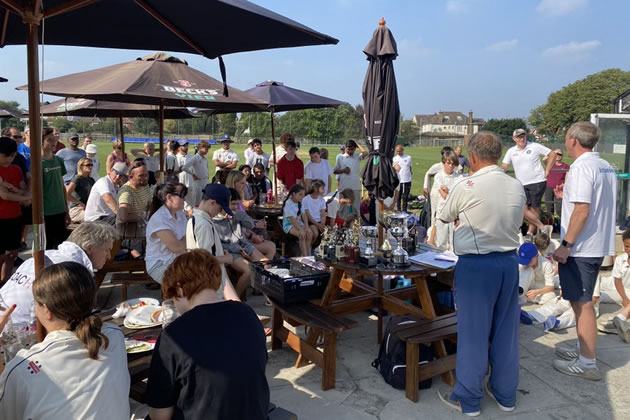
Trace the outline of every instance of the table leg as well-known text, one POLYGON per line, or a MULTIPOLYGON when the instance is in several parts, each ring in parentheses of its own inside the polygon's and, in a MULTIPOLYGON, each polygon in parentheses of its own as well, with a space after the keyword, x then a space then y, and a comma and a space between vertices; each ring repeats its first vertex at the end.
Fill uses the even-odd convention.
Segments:
MULTIPOLYGON (((432 297, 428 287, 426 275, 416 278, 415 277, 416 288, 418 293, 418 297, 422 307, 423 312, 432 319, 437 316, 432 297)), ((444 342, 441 340, 433 343, 434 350, 439 358, 443 358, 447 356, 446 348, 444 342)), ((453 387, 455 383, 455 378, 451 370, 441 375, 443 381, 453 387)))
POLYGON ((378 344, 381 344, 383 335, 383 299, 382 301, 383 293, 383 276, 380 272, 378 275, 377 294, 378 313, 377 330, 377 340, 378 344))
MULTIPOLYGON (((341 292, 340 283, 345 276, 345 272, 339 268, 334 268, 326 288, 320 304, 321 307, 329 307, 334 301, 338 299, 341 292)), ((316 344, 319 334, 311 329, 308 332, 305 341, 309 344, 313 346, 316 344)), ((297 359, 295 367, 297 368, 305 366, 309 361, 300 354, 297 359)))

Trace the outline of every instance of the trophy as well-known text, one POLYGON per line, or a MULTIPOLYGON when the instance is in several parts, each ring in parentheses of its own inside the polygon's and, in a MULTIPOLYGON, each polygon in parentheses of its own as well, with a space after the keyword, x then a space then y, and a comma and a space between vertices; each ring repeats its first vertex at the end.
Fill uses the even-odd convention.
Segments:
POLYGON ((391 262, 395 265, 401 267, 409 266, 409 255, 402 245, 404 240, 408 234, 408 230, 407 226, 409 215, 405 213, 398 214, 389 216, 390 227, 389 231, 396 240, 397 242, 397 248, 392 253, 391 262))
POLYGON ((361 234, 366 240, 366 246, 360 258, 360 263, 369 267, 376 266, 377 260, 374 254, 377 248, 378 230, 377 226, 362 226, 360 229, 361 234))

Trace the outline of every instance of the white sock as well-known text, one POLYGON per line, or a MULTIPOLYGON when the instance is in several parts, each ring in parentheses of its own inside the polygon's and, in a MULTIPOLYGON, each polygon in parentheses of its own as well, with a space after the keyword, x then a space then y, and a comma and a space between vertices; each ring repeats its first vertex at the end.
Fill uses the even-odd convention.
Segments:
POLYGON ((583 357, 585 356, 580 355, 579 360, 579 361, 583 366, 591 368, 594 367, 596 367, 596 359, 590 359, 583 357))
POLYGON ((627 319, 624 315, 620 313, 621 314, 616 315, 616 317, 623 321, 626 321, 627 319))

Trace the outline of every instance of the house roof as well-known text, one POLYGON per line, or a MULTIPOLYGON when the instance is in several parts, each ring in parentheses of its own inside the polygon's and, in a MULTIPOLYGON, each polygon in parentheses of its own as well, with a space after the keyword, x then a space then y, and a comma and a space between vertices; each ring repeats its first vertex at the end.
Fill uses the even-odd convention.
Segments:
MULTIPOLYGON (((456 125, 463 125, 468 124, 468 117, 464 114, 460 112, 455 112, 442 111, 432 114, 418 114, 414 116, 416 123, 422 122, 422 124, 433 124, 456 125)), ((473 118, 472 121, 473 124, 483 124, 485 121, 482 119, 477 118, 473 118)))

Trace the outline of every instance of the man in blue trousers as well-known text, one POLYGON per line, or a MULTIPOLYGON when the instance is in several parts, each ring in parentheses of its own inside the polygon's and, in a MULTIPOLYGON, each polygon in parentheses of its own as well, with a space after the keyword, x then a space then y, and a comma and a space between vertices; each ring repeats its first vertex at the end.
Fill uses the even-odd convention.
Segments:
POLYGON ((456 366, 457 382, 453 390, 439 389, 439 397, 448 406, 470 416, 478 416, 480 412, 480 402, 483 397, 484 379, 490 362, 491 375, 484 389, 503 411, 514 411, 519 375, 519 316, 518 293, 518 257, 516 251, 519 246, 518 231, 522 223, 526 199, 523 187, 519 181, 507 175, 496 165, 502 153, 502 143, 495 134, 488 132, 479 132, 471 137, 468 147, 470 164, 473 174, 454 185, 449 192, 443 210, 436 216, 446 223, 455 222, 457 227, 454 233, 454 251, 459 257, 455 270, 455 300, 458 321, 457 354, 456 366))

